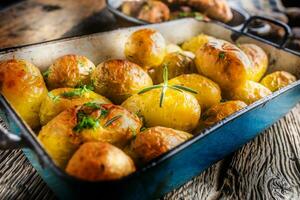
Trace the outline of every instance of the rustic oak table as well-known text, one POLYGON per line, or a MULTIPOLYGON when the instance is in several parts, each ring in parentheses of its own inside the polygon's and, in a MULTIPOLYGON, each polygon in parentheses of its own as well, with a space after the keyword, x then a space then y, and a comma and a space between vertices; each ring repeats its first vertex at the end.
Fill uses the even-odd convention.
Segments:
MULTIPOLYGON (((180 188, 166 195, 163 199, 300 199, 300 104, 289 113, 289 114, 234 154, 214 165, 180 188)), ((107 30, 116 28, 114 19, 105 7, 103 0, 33 0, 19 1, 19 3, 0 12, 0 48, 5 48, 13 46, 39 42, 58 38, 107 30)), ((57 199, 53 193, 43 181, 20 150, 13 151, 0 151, 0 199, 57 199)))

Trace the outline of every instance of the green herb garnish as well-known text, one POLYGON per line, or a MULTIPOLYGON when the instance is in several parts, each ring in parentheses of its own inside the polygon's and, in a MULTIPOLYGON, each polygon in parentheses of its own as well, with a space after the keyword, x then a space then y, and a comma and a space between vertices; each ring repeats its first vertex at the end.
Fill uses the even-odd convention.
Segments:
POLYGON ((79 132, 83 130, 84 129, 88 129, 95 128, 99 126, 99 120, 93 118, 87 115, 83 111, 79 111, 77 114, 77 125, 72 129, 76 132, 79 132))
POLYGON ((102 109, 101 112, 101 116, 99 117, 106 117, 108 114, 108 110, 102 109))
POLYGON ((56 96, 54 95, 50 92, 49 91, 48 96, 53 102, 57 102, 60 98, 60 96, 56 96))
POLYGON ((146 130, 147 128, 146 127, 142 127, 140 130, 141 132, 146 130))
POLYGON ((102 107, 98 104, 93 102, 88 102, 83 105, 91 108, 94 109, 99 109, 102 107))
POLYGON ((166 63, 163 67, 163 84, 150 86, 150 87, 145 88, 138 92, 138 94, 142 94, 154 89, 161 88, 162 88, 160 96, 159 106, 162 107, 163 103, 163 98, 164 100, 165 93, 168 88, 171 89, 181 92, 186 91, 192 93, 197 94, 197 91, 194 90, 188 87, 180 85, 168 85, 168 67, 166 63))
POLYGON ((42 73, 42 74, 44 78, 48 78, 48 77, 50 73, 50 69, 47 69, 46 71, 42 73))
POLYGON ((222 59, 226 58, 225 57, 225 52, 220 52, 219 54, 219 58, 222 59))
POLYGON ((122 117, 122 115, 119 115, 115 116, 109 120, 104 124, 104 127, 108 127, 109 126, 114 122, 122 117))
POLYGON ((71 91, 62 93, 61 96, 68 98, 75 97, 79 97, 83 95, 85 93, 91 91, 91 90, 90 86, 84 85, 79 88, 76 88, 71 91))

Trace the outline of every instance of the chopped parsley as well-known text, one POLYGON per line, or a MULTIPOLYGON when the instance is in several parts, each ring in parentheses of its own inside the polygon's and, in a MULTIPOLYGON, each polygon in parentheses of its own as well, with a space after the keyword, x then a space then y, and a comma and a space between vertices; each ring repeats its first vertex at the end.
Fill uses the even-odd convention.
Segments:
POLYGON ((98 104, 93 102, 88 102, 83 105, 91 108, 94 109, 99 109, 102 107, 98 104))
POLYGON ((47 69, 46 71, 42 73, 42 74, 44 78, 48 78, 48 77, 50 73, 50 69, 47 69))
POLYGON ((141 132, 146 130, 147 128, 146 127, 142 127, 140 130, 141 132))
POLYGON ((83 130, 84 129, 88 129, 95 128, 99 126, 99 120, 97 119, 92 118, 92 117, 87 115, 87 114, 82 111, 79 111, 77 114, 77 125, 72 129, 76 132, 79 132, 83 130))
POLYGON ((106 117, 108 114, 108 110, 102 109, 101 112, 101 116, 99 117, 106 117))
POLYGON ((60 96, 57 96, 50 92, 49 91, 48 96, 52 101, 57 102, 60 98, 60 96))
POLYGON ((219 54, 219 58, 222 59, 224 59, 226 55, 225 56, 225 52, 220 52, 219 54))
POLYGON ((62 93, 61 96, 68 98, 75 97, 79 97, 83 95, 85 93, 91 91, 92 87, 91 89, 91 86, 88 86, 84 85, 79 88, 76 88, 71 91, 62 93))

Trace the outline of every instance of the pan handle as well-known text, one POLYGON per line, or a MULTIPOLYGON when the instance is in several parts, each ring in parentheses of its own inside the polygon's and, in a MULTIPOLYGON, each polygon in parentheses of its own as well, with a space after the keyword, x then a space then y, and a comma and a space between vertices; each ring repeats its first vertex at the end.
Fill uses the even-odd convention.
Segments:
MULTIPOLYGON (((267 17, 259 16, 251 16, 244 24, 240 31, 243 34, 250 35, 256 39, 260 40, 267 43, 271 43, 275 46, 279 48, 284 48, 285 46, 292 34, 291 28, 286 24, 278 20, 272 19, 267 17), (258 35, 254 35, 247 32, 248 29, 252 29, 249 26, 250 23, 258 19, 264 21, 266 21, 276 25, 284 29, 284 35, 282 39, 279 43, 274 43, 261 37, 258 35)), ((267 31, 268 29, 268 27, 264 27, 264 30, 267 31)))
POLYGON ((0 126, 0 150, 17 149, 25 147, 23 139, 21 137, 9 132, 8 130, 1 125, 0 126))

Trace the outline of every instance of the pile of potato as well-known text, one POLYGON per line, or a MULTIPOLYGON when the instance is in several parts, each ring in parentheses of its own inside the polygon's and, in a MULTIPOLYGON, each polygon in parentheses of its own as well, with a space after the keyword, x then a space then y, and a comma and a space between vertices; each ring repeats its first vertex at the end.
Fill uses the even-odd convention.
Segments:
POLYGON ((297 79, 289 72, 277 71, 263 77, 268 67, 268 56, 261 48, 253 44, 242 44, 237 46, 226 41, 202 34, 192 38, 181 45, 168 44, 160 33, 151 29, 141 29, 131 34, 126 43, 124 52, 127 59, 113 59, 105 61, 96 66, 86 57, 77 55, 66 55, 59 58, 42 74, 34 65, 24 60, 15 59, 2 61, 0 65, 0 91, 9 101, 23 119, 30 127, 38 132, 38 138, 57 166, 65 170, 69 175, 88 180, 110 180, 119 179, 132 173, 140 166, 148 162, 187 140, 204 128, 208 127, 252 103, 293 82, 297 79))

